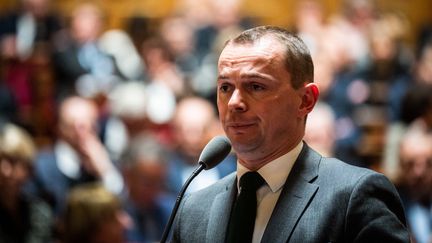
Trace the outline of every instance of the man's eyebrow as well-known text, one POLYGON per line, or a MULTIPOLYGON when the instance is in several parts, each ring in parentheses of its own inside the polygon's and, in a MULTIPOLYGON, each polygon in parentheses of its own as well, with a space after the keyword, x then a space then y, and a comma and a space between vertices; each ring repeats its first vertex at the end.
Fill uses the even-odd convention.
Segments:
POLYGON ((228 76, 221 74, 218 75, 218 80, 228 80, 229 79, 228 76))
POLYGON ((242 78, 255 78, 262 79, 266 79, 266 77, 257 73, 244 73, 246 74, 242 74, 241 77, 242 78))

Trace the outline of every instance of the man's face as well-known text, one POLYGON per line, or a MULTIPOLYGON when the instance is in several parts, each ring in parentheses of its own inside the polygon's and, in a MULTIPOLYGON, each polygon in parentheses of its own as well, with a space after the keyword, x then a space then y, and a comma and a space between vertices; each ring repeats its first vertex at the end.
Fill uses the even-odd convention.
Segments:
POLYGON ((253 167, 257 168, 289 151, 300 141, 304 133, 304 119, 307 113, 302 110, 305 88, 294 89, 291 84, 290 75, 285 67, 284 48, 280 43, 267 37, 263 38, 254 44, 229 44, 221 53, 218 66, 218 106, 221 122, 225 131, 238 155, 240 163, 247 159, 248 168, 253 167))
POLYGON ((60 111, 59 132, 62 139, 63 139, 71 145, 76 148, 78 148, 80 143, 79 136, 79 130, 84 133, 89 134, 97 134, 97 127, 98 112, 96 107, 92 103, 83 100, 74 98, 66 102, 68 103, 62 105, 60 111))

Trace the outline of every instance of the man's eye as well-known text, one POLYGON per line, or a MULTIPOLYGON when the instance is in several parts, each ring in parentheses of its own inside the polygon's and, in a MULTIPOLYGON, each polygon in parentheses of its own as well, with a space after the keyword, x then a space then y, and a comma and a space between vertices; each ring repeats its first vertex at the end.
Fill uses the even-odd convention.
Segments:
POLYGON ((261 85, 256 84, 252 84, 251 87, 253 90, 258 91, 264 90, 264 87, 261 85))
POLYGON ((229 90, 229 85, 220 85, 219 90, 222 92, 228 92, 229 90))

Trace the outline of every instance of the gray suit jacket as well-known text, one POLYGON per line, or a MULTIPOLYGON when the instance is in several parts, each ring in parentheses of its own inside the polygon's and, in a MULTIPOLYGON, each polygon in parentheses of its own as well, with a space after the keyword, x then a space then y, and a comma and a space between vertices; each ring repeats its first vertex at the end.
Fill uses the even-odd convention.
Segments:
MULTIPOLYGON (((352 166, 338 160, 330 158, 324 158, 305 144, 286 182, 263 235, 262 242, 276 243, 281 242, 368 242, 409 242, 409 234, 406 226, 403 208, 399 197, 394 187, 385 176, 367 169, 352 166)), ((176 218, 173 235, 173 242, 224 242, 232 205, 236 195, 236 177, 234 173, 222 179, 210 187, 190 195, 183 200, 176 218)))

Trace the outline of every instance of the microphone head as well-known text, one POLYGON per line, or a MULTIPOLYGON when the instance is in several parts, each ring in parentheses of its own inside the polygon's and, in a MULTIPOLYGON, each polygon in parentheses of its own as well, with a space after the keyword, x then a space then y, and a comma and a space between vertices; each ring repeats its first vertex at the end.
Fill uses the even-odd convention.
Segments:
POLYGON ((199 158, 199 164, 204 165, 204 169, 206 170, 210 169, 214 167, 218 164, 230 153, 231 149, 231 144, 228 138, 224 136, 216 136, 205 146, 199 158))

